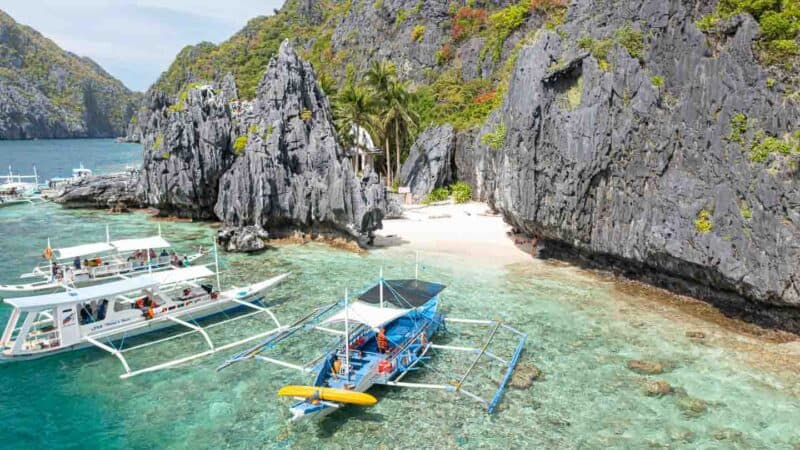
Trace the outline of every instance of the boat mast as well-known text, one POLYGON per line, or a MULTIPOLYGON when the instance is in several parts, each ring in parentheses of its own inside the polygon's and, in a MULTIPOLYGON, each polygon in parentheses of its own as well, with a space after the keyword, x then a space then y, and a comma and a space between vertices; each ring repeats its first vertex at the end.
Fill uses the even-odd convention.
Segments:
POLYGON ((109 226, 110 225, 106 224, 106 239, 107 239, 106 243, 110 243, 110 233, 109 226))
POLYGON ((220 292, 222 291, 221 286, 219 271, 219 264, 218 251, 216 239, 212 239, 213 245, 214 255, 215 271, 218 291, 220 292))
POLYGON ((347 380, 349 381, 350 369, 349 335, 349 324, 348 301, 348 291, 349 290, 345 289, 345 295, 344 299, 345 309, 345 375, 347 380))
POLYGON ((384 306, 384 299, 383 284, 384 280, 383 277, 383 267, 381 267, 380 270, 380 281, 379 279, 380 285, 380 291, 379 289, 380 295, 379 293, 380 301, 380 307, 383 308, 384 306))
POLYGON ((419 251, 417 251, 415 255, 415 280, 418 280, 419 264, 419 251))

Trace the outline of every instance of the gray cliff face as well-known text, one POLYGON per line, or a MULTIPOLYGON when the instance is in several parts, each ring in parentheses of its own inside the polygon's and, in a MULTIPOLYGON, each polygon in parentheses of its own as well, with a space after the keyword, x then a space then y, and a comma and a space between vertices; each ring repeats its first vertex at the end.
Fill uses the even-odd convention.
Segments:
POLYGON ((217 198, 220 177, 231 165, 235 157, 232 149, 233 105, 225 93, 216 94, 212 87, 205 86, 189 90, 183 110, 170 109, 164 97, 158 93, 151 94, 148 114, 139 114, 144 150, 143 172, 138 192, 146 203, 159 209, 161 214, 200 219, 214 219, 213 209, 217 198))
POLYGON ((168 107, 163 96, 152 94, 149 111, 139 116, 145 153, 142 180, 138 191, 148 204, 157 207, 162 213, 203 219, 218 218, 228 226, 241 228, 253 226, 259 229, 294 229, 343 234, 365 245, 374 230, 380 227, 385 207, 385 190, 374 173, 360 181, 353 172, 351 164, 337 142, 328 101, 318 86, 313 69, 308 63, 301 61, 289 43, 284 42, 262 78, 255 101, 238 102, 232 77, 227 77, 218 90, 208 86, 190 89, 183 110, 168 107))
POLYGON ((714 50, 692 21, 693 2, 648 0, 620 8, 610 1, 573 1, 563 35, 613 39, 615 30, 630 23, 643 28, 647 46, 638 60, 617 44, 609 55, 610 71, 601 70, 597 59, 576 46, 577 37, 564 40, 556 33, 542 31, 533 44, 521 50, 503 106, 476 137, 466 136, 456 157, 459 178, 473 180, 481 197, 491 202, 515 227, 559 246, 646 272, 669 283, 691 285, 695 293, 749 310, 758 310, 774 322, 800 331, 799 311, 800 301, 800 187, 797 155, 772 154, 765 162, 754 162, 747 156, 759 130, 779 137, 800 128, 800 110, 767 87, 767 76, 755 60, 750 46, 760 30, 749 16, 735 19, 730 36, 714 50), (730 138, 733 115, 745 114, 749 120, 742 144, 730 138), (506 128, 503 146, 496 151, 481 143, 481 136, 506 128), (664 76, 664 87, 653 86, 654 75, 664 76), (711 231, 703 231, 703 217, 707 212, 711 231))
POLYGON ((400 185, 409 187, 414 198, 419 201, 436 188, 448 185, 453 181, 453 157, 456 141, 456 133, 451 125, 432 127, 420 134, 411 148, 408 157, 402 166, 399 175, 400 185))

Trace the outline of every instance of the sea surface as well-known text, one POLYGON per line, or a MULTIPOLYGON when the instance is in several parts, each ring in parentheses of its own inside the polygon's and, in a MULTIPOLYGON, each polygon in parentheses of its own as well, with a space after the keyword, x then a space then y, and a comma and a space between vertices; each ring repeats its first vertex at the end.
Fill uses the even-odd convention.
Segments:
MULTIPOLYGON (((800 443, 800 381, 788 362, 767 355, 784 355, 782 344, 762 340, 688 315, 656 299, 652 290, 628 291, 619 283, 564 265, 534 262, 497 267, 447 254, 422 254, 421 278, 446 283, 442 306, 451 317, 502 319, 528 334, 522 366, 536 365, 544 374, 528 389, 509 388, 497 413, 489 416, 472 400, 439 391, 381 388, 371 391, 381 400, 372 408, 347 407, 318 424, 290 424, 287 401, 275 395, 284 384, 309 383, 308 377, 262 363, 244 362, 217 373, 216 368, 231 352, 220 354, 177 368, 121 381, 122 367, 114 357, 93 349, 32 361, 0 365, 0 448, 131 448, 154 449, 243 448, 629 448, 742 448, 795 449, 800 443), (630 359, 656 360, 666 367, 660 375, 639 375, 625 367, 630 359), (659 397, 646 395, 646 382, 666 380, 676 392, 659 397), (690 339, 685 332, 701 330, 706 339, 690 339)), ((345 289, 357 291, 376 279, 381 266, 389 279, 414 275, 414 254, 400 246, 358 254, 317 244, 288 244, 254 255, 222 254, 223 285, 243 285, 285 272, 293 274, 283 285, 268 294, 267 300, 281 321, 290 323, 315 307, 341 299, 345 289)), ((0 208, 0 282, 10 282, 39 262, 48 236, 55 247, 104 239, 106 224, 115 238, 155 234, 160 223, 164 236, 182 252, 209 245, 215 232, 212 224, 158 221, 142 213, 115 215, 43 205, 0 208)), ((48 175, 81 162, 98 172, 116 170, 139 159, 138 148, 106 141, 0 142, 0 163, 8 160, 21 167, 35 163, 48 175)), ((202 349, 202 339, 189 336, 128 354, 134 369, 202 349)), ((465 354, 435 353, 425 370, 408 377, 406 381, 453 382, 468 366, 465 354)), ((268 317, 252 316, 232 326, 213 328, 210 337, 221 344, 269 329, 268 317)), ((279 348, 281 358, 299 362, 315 356, 322 338, 302 336, 279 348)), ((440 342, 479 346, 489 331, 484 327, 451 326, 440 342)), ((467 385, 482 395, 491 395, 493 383, 502 376, 498 368, 483 362, 467 385)), ((489 349, 508 358, 515 343, 504 335, 489 349)), ((4 323, 11 309, 0 304, 0 322, 4 323)))

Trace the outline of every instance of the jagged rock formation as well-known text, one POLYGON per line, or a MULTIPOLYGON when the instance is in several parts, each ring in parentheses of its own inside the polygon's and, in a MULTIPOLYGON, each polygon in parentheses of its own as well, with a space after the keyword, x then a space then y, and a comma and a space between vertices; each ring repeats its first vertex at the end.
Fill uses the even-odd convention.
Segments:
POLYGON ((408 157, 402 166, 399 175, 400 185, 409 187, 412 194, 417 201, 421 200, 435 188, 449 185, 453 180, 453 158, 456 142, 455 131, 451 125, 431 127, 420 135, 412 146, 408 157))
POLYGON ((759 34, 758 24, 747 15, 736 18, 725 41, 713 44, 694 25, 692 1, 668 2, 649 0, 622 9, 612 1, 572 2, 567 22, 560 33, 545 31, 519 55, 505 102, 459 157, 459 176, 476 180, 481 192, 514 226, 550 242, 556 253, 566 250, 630 271, 751 313, 769 323, 800 331, 800 199, 799 154, 770 153, 762 162, 750 152, 769 135, 782 137, 800 128, 800 109, 768 86, 767 76, 752 54, 752 42, 759 34), (623 45, 613 45, 606 61, 579 47, 574 36, 590 36, 592 40, 613 39, 616 31, 631 24, 645 31, 642 53, 633 58, 623 45), (499 132, 502 145, 495 151, 485 137, 499 132), (737 114, 746 116, 745 126, 737 125, 737 114))
POLYGON ((138 94, 131 92, 93 61, 62 50, 54 43, 29 27, 18 24, 0 9, 0 139, 60 138, 71 137, 113 137, 125 134, 127 125, 140 98, 138 94))
POLYGON ((260 251, 266 249, 265 239, 269 239, 269 233, 261 227, 255 226, 247 226, 243 227, 226 227, 219 231, 217 236, 217 240, 224 250, 231 252, 243 252, 250 253, 260 251))
POLYGON ((90 208, 124 210, 128 208, 136 208, 144 206, 137 195, 137 188, 139 181, 139 172, 132 171, 123 173, 94 176, 78 180, 67 185, 54 201, 68 208, 90 208))
POLYGON ((146 202, 166 214, 204 219, 217 218, 228 226, 241 228, 252 226, 272 232, 284 229, 297 229, 328 234, 342 234, 364 245, 371 240, 371 232, 380 227, 385 207, 385 190, 374 173, 358 180, 350 162, 336 140, 329 104, 319 87, 310 64, 301 60, 287 40, 282 44, 277 56, 271 61, 259 85, 256 99, 251 102, 238 102, 235 84, 229 76, 218 89, 208 86, 196 86, 189 89, 182 105, 168 105, 162 93, 151 93, 148 112, 139 115, 145 149, 143 172, 139 192, 146 202))

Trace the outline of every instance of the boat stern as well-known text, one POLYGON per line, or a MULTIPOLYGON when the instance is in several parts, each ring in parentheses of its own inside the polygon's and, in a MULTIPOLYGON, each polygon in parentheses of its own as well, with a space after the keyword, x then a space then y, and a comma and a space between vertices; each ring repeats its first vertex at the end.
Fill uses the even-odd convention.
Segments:
POLYGON ((321 400, 304 400, 294 404, 290 407, 290 411, 292 414, 291 422, 300 422, 310 420, 318 420, 326 416, 339 408, 341 405, 337 403, 321 400))

